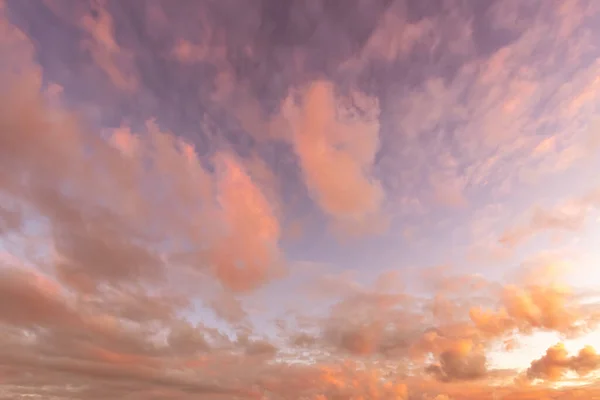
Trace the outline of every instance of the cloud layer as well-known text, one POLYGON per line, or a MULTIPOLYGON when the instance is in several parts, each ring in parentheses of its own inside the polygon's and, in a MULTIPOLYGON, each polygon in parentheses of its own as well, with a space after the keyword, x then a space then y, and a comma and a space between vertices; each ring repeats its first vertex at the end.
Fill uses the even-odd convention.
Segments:
POLYGON ((600 53, 597 43, 600 7, 588 0, 522 2, 503 0, 480 5, 451 1, 351 1, 347 8, 325 1, 183 2, 174 8, 161 1, 136 4, 109 0, 77 3, 49 0, 34 6, 27 1, 3 0, 0 9, 0 398, 79 399, 493 399, 590 399, 600 395, 597 345, 599 316, 597 260, 599 189, 598 83, 600 53))

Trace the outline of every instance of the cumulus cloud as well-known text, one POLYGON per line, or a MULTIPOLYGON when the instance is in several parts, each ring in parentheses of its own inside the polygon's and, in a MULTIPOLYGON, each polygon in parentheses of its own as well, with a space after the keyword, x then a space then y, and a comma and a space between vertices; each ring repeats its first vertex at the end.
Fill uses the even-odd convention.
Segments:
POLYGON ((539 359, 532 362, 527 372, 527 376, 531 379, 536 379, 559 380, 569 371, 573 371, 580 375, 587 375, 600 367, 600 357, 592 346, 587 346, 581 349, 577 355, 569 357, 568 352, 562 343, 560 343, 546 350, 546 354, 539 359))
POLYGON ((585 313, 575 297, 568 287, 551 284, 539 285, 527 283, 521 286, 511 285, 502 288, 499 307, 496 311, 479 307, 472 307, 469 312, 470 318, 480 331, 491 337, 500 337, 517 332, 522 333, 527 333, 537 330, 542 330, 558 332, 567 336, 576 335, 586 330, 589 325, 594 323, 594 317, 585 313))

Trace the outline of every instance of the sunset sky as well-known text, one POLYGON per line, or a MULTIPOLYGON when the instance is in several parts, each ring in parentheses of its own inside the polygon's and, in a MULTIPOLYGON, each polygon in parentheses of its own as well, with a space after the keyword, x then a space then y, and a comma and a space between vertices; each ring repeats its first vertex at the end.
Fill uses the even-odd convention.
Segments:
POLYGON ((302 400, 600 400, 600 0, 0 0, 0 399, 155 400, 227 399, 302 400))

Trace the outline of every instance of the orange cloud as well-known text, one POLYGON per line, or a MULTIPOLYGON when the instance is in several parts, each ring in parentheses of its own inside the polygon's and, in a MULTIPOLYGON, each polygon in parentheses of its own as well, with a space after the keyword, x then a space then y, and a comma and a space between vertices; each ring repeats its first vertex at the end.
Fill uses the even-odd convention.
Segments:
POLYGON ((539 359, 532 362, 527 372, 527 376, 531 379, 545 379, 553 381, 561 379, 567 371, 572 371, 581 376, 587 375, 595 370, 600 369, 600 355, 598 355, 593 347, 589 346, 584 347, 576 356, 569 357, 566 348, 560 343, 548 349, 545 355, 539 359))
POLYGON ((503 289, 501 297, 502 307, 496 312, 483 309, 479 307, 472 308, 469 313, 471 319, 477 328, 491 337, 500 337, 515 330, 526 333, 534 329, 554 331, 566 334, 572 334, 578 332, 581 324, 587 316, 582 316, 574 303, 572 295, 566 289, 555 286, 530 286, 520 287, 511 284, 503 289))
POLYGON ((385 399, 404 400, 408 398, 408 389, 405 384, 393 381, 375 370, 369 370, 356 363, 350 361, 342 364, 322 365, 318 367, 297 368, 293 366, 291 370, 283 370, 279 377, 264 378, 264 386, 269 392, 284 398, 291 398, 290 395, 310 399, 350 398, 360 400, 375 399, 385 399), (306 382, 310 382, 310 386, 306 386, 306 382))

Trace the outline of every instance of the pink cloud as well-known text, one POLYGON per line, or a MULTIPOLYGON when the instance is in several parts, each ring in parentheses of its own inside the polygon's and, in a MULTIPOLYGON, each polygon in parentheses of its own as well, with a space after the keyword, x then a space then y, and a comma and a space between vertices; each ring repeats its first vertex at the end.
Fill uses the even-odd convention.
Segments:
POLYGON ((344 223, 365 223, 367 218, 380 212, 384 194, 380 184, 372 175, 372 166, 379 144, 378 134, 379 124, 377 120, 379 113, 377 102, 358 93, 353 96, 361 102, 359 106, 369 115, 368 119, 360 119, 356 110, 343 107, 332 83, 322 81, 312 83, 302 95, 301 106, 294 106, 289 110, 293 132, 293 145, 299 158, 304 180, 313 198, 323 211, 337 221, 344 223))
POLYGON ((600 204, 597 188, 582 196, 550 209, 535 207, 531 210, 529 220, 524 223, 508 229, 502 234, 499 240, 502 244, 511 247, 518 245, 537 234, 544 232, 558 231, 575 232, 582 231, 589 213, 600 204))
MULTIPOLYGON (((399 102, 379 100, 347 85, 323 78, 289 94, 274 117, 268 116, 246 82, 239 81, 228 50, 206 41, 179 41, 172 55, 184 64, 206 62, 222 68, 211 101, 228 112, 256 142, 236 154, 234 142, 212 147, 170 131, 160 114, 143 124, 95 132, 63 100, 63 90, 45 83, 46 74, 37 63, 31 40, 2 16, 0 27, 0 165, 0 244, 8 253, 0 261, 0 396, 52 398, 207 399, 483 399, 495 393, 513 400, 540 398, 594 398, 600 390, 596 385, 565 389, 514 384, 520 371, 498 370, 489 362, 499 347, 517 346, 521 337, 544 331, 574 337, 596 326, 598 305, 586 303, 577 289, 557 284, 563 265, 551 255, 523 263, 512 284, 481 275, 434 267, 415 277, 405 267, 409 261, 422 273, 424 259, 443 257, 445 231, 430 231, 421 194, 432 191, 435 204, 476 207, 484 188, 552 159, 571 167, 587 149, 579 135, 557 132, 541 140, 532 134, 545 123, 574 127, 560 119, 566 115, 580 121, 593 104, 594 68, 582 71, 548 103, 551 110, 565 109, 532 124, 529 117, 547 82, 538 69, 553 64, 542 56, 539 65, 521 66, 549 26, 558 26, 557 38, 574 35, 584 15, 575 2, 548 12, 559 20, 535 26, 495 53, 464 63, 454 79, 431 77, 399 102), (382 225, 388 204, 377 153, 388 151, 407 165, 397 170, 400 204, 429 248, 394 247, 401 237, 391 236, 387 249, 365 250, 365 259, 352 259, 357 253, 337 242, 331 257, 364 266, 353 274, 342 264, 296 262, 287 270, 290 255, 309 258, 323 255, 310 240, 286 254, 282 238, 290 219, 288 171, 280 172, 260 157, 275 140, 291 146, 302 180, 300 186, 338 229, 346 231, 382 225), (386 106, 396 110, 390 130, 400 126, 402 151, 382 139, 386 106), (391 253, 391 270, 382 271, 381 259, 391 253), (462 124, 453 137, 445 128, 453 123, 462 124)), ((472 23, 449 11, 449 16, 427 17, 399 28, 393 25, 407 18, 388 13, 359 55, 370 62, 344 65, 361 71, 373 62, 393 64, 419 50, 431 58, 445 45, 453 57, 464 57, 474 50, 472 23), (436 25, 447 21, 463 24, 437 32, 436 25)), ((115 21, 99 1, 91 14, 78 20, 89 37, 85 44, 96 64, 119 88, 132 91, 144 83, 131 66, 131 55, 117 43, 115 21)), ((600 200, 597 189, 555 208, 534 208, 528 218, 503 234, 504 244, 515 245, 545 230, 578 232, 600 200)), ((590 346, 571 356, 559 345, 529 366, 529 379, 560 380, 570 371, 585 377, 599 369, 598 355, 590 346)), ((507 261, 493 233, 511 217, 502 205, 457 223, 469 226, 477 250, 507 261)), ((154 9, 152 20, 166 30, 170 16, 154 9)), ((240 50, 260 67, 259 46, 240 50)), ((313 60, 304 57, 292 69, 300 74, 313 60)), ((520 30, 518 17, 496 22, 520 30)), ((225 5, 213 5, 229 18, 236 14, 225 5)), ((310 217, 299 220, 310 236, 310 217)), ((459 237, 458 228, 450 232, 453 245, 459 237)), ((242 15, 253 28, 255 15, 242 15)), ((326 14, 317 6, 309 14, 326 14)))

